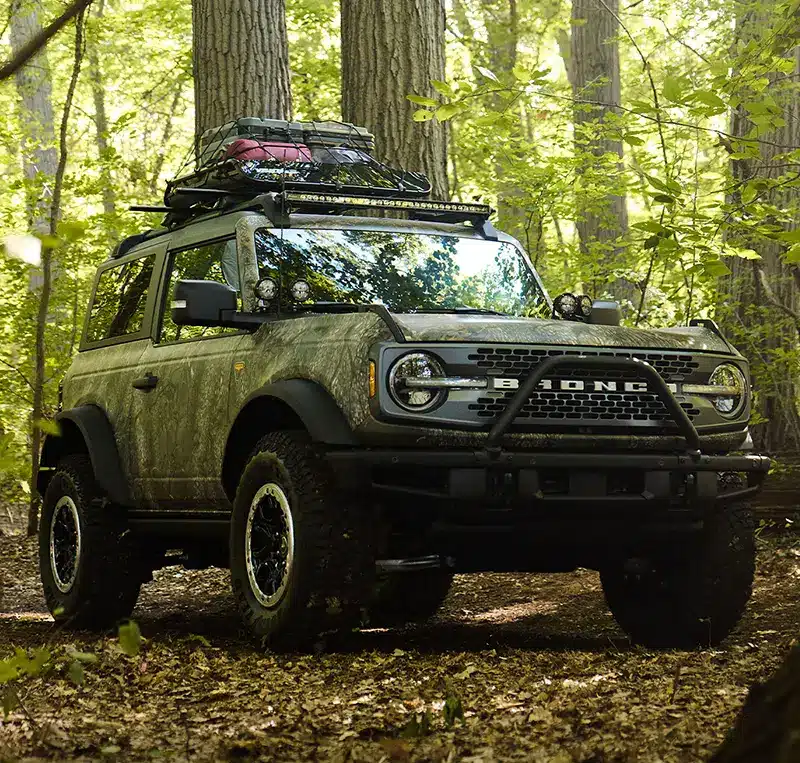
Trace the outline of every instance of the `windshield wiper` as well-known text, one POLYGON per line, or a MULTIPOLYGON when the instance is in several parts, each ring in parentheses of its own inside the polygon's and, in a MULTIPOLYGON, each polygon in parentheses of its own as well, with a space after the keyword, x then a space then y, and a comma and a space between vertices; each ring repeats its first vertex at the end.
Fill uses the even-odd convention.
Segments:
POLYGON ((462 307, 448 308, 423 309, 415 310, 416 313, 436 313, 477 314, 494 315, 507 317, 506 313, 488 309, 463 306, 462 307))

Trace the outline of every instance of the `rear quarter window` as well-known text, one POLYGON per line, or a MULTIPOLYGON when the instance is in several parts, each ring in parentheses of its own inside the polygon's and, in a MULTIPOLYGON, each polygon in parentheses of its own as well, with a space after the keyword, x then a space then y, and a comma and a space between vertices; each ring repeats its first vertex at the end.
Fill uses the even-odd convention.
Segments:
POLYGON ((93 343, 113 338, 138 334, 143 328, 148 294, 154 263, 154 255, 148 255, 107 269, 101 272, 96 287, 90 311, 87 327, 86 340, 93 343))

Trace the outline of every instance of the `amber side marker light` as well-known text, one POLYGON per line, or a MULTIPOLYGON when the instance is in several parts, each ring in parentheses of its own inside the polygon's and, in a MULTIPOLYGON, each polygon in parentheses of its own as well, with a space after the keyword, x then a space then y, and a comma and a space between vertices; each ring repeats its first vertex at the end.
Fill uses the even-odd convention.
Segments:
POLYGON ((374 361, 369 361, 369 397, 371 398, 375 396, 376 392, 376 366, 374 361))

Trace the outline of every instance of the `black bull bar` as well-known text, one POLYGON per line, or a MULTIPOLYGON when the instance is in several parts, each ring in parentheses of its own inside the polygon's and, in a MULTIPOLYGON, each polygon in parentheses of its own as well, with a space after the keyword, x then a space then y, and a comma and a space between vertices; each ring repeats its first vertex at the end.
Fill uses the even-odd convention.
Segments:
MULTIPOLYGON (((608 470, 640 470, 648 473, 645 492, 636 496, 599 496, 595 490, 578 487, 567 496, 546 496, 545 503, 558 503, 590 498, 594 502, 624 503, 668 497, 670 472, 693 475, 690 502, 705 499, 731 501, 749 497, 758 491, 771 465, 769 457, 761 455, 703 455, 700 437, 694 425, 654 366, 635 358, 616 358, 578 355, 563 355, 547 358, 537 364, 493 423, 482 450, 340 450, 327 453, 333 463, 344 467, 357 464, 370 467, 415 466, 448 469, 452 475, 449 497, 469 497, 461 494, 461 489, 474 481, 478 470, 518 470, 527 476, 528 496, 538 492, 537 470, 568 469, 587 475, 608 470), (686 453, 614 453, 524 452, 502 450, 500 443, 539 383, 556 369, 562 367, 633 371, 646 381, 670 414, 687 446, 686 453), (717 475, 723 472, 746 473, 747 486, 717 494, 717 475)), ((418 489, 391 488, 373 482, 373 487, 412 493, 434 495, 418 489)))

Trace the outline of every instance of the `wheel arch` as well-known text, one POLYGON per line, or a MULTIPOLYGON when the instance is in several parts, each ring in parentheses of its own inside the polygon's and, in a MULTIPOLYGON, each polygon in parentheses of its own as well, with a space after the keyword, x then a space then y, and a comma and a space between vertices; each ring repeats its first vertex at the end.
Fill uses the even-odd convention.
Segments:
POLYGON ((62 458, 73 453, 86 453, 89 457, 96 481, 112 502, 123 505, 132 505, 132 500, 128 483, 123 471, 112 426, 103 410, 96 405, 88 404, 60 412, 56 417, 60 430, 59 435, 47 434, 43 444, 36 485, 39 495, 43 496, 51 479, 53 470, 62 458))
POLYGON ((261 437, 271 431, 295 429, 304 429, 315 443, 333 446, 354 446, 357 441, 344 414, 329 393, 319 383, 302 379, 288 379, 268 384, 251 395, 242 406, 231 427, 226 443, 222 469, 222 483, 228 497, 233 500, 238 482, 248 457, 261 437))

